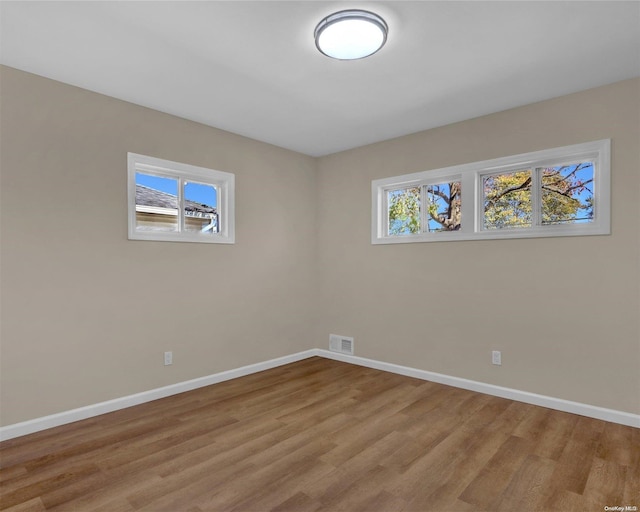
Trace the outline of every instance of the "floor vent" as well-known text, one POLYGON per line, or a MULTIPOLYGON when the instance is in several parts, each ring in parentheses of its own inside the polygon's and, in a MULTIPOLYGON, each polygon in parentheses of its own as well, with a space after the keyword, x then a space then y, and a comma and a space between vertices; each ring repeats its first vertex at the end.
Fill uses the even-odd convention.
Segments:
POLYGON ((354 339, 350 337, 330 334, 330 345, 329 347, 330 351, 337 352, 350 355, 354 355, 354 339))

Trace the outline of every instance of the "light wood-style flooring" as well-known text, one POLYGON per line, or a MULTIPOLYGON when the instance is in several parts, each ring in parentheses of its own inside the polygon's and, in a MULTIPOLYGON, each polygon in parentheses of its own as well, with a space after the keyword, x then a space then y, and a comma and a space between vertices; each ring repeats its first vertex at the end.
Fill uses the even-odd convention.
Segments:
POLYGON ((604 511, 606 507, 640 507, 640 429, 632 428, 317 357, 256 374, 0 443, 1 508, 12 511, 197 512, 336 511, 364 512, 491 511, 604 511))

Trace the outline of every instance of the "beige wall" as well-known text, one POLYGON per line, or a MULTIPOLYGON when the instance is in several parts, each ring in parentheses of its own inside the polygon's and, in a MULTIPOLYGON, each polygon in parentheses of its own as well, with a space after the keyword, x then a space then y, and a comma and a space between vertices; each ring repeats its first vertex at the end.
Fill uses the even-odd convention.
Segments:
POLYGON ((315 162, 312 158, 9 68, 1 68, 1 185, 2 273, 1 380, 2 424, 6 425, 302 351, 314 345, 308 329, 314 317, 315 259, 316 247, 315 162), (236 173, 236 245, 127 241, 127 151, 236 173), (174 365, 163 367, 163 351, 173 350, 174 365))
POLYGON ((640 212, 640 81, 635 79, 419 133, 322 158, 319 163, 319 247, 321 298, 324 308, 316 337, 321 343, 328 332, 355 337, 356 355, 546 395, 634 413, 640 412, 639 256, 640 212), (375 179, 595 140, 612 138, 612 236, 371 245, 371 179, 375 179), (491 366, 490 350, 502 350, 503 366, 491 366))
POLYGON ((1 274, 1 425, 6 425, 317 347, 327 348, 329 332, 355 336, 357 355, 630 412, 640 412, 639 281, 639 81, 628 81, 318 159, 306 156, 8 68, 0 68, 1 274), (613 236, 601 237, 460 242, 372 246, 370 242, 371 179, 610 137, 613 142, 613 236), (126 156, 128 151, 236 173, 236 245, 127 241, 126 156), (490 366, 489 350, 503 350, 503 367, 490 366), (162 352, 174 351, 174 366, 163 367, 162 352), (88 209, 98 213, 90 216, 76 215, 88 209))

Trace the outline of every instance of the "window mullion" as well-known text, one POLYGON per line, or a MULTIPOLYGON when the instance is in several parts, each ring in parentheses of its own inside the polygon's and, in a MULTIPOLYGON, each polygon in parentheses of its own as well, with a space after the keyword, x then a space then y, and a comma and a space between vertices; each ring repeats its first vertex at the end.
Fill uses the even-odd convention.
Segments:
POLYGON ((421 184, 420 189, 420 219, 421 233, 428 233, 428 215, 429 201, 426 184, 421 184))
POLYGON ((217 234, 222 234, 222 216, 223 218, 222 212, 225 205, 224 199, 225 199, 221 193, 220 187, 216 185, 215 187, 216 201, 217 202, 216 211, 217 219, 216 217, 217 228, 217 234))
POLYGON ((384 236, 390 236, 390 224, 389 205, 389 201, 388 190, 383 190, 384 212, 384 236))
POLYGON ((480 230, 477 205, 478 197, 477 187, 480 178, 476 171, 460 175, 461 191, 461 227, 460 231, 464 233, 472 233, 480 230))
POLYGON ((185 224, 184 213, 185 209, 184 208, 184 187, 185 183, 183 178, 180 177, 178 180, 179 184, 178 189, 178 232, 183 234, 185 224))
POLYGON ((384 188, 378 189, 378 201, 382 204, 382 208, 378 215, 378 230, 379 236, 384 237, 389 236, 390 227, 389 208, 388 194, 388 190, 384 188))
POLYGON ((532 205, 532 228, 537 228, 542 225, 542 204, 541 200, 542 192, 541 186, 542 182, 541 174, 543 169, 535 167, 531 169, 532 175, 531 201, 532 205))

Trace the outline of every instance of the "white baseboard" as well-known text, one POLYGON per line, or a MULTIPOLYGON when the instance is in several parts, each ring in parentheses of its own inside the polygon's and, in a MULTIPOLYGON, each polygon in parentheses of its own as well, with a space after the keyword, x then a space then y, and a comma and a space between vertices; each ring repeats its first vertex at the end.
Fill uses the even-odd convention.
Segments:
POLYGON ((421 379, 469 390, 557 410, 629 426, 640 428, 640 415, 591 405, 494 385, 466 379, 374 360, 317 349, 315 355, 380 370, 421 379))
POLYGON ((111 412, 184 392, 240 377, 277 367, 311 357, 318 354, 315 349, 290 355, 202 377, 111 400, 18 423, 0 428, 0 441, 8 440, 17 437, 111 412))
POLYGON ((315 356, 331 359, 447 385, 562 411, 634 427, 640 428, 640 415, 590 405, 465 379, 399 365, 318 349, 309 350, 179 383, 87 406, 11 425, 0 427, 0 441, 7 440, 144 403, 210 385, 266 370, 315 356))

